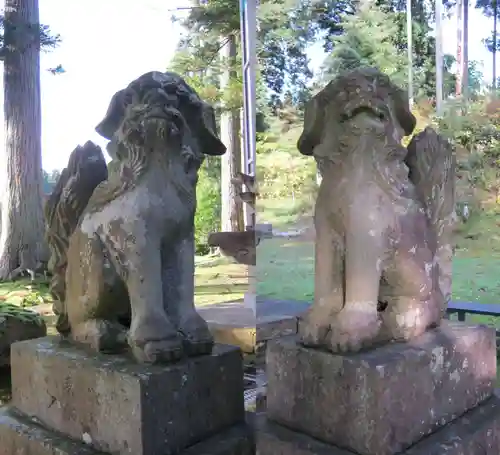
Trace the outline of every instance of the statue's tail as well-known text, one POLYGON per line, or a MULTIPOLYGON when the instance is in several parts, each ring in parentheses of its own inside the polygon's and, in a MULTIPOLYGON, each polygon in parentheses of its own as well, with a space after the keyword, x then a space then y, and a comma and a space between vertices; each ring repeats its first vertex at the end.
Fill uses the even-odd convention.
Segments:
POLYGON ((49 270, 52 274, 50 289, 51 294, 55 301, 53 309, 58 318, 57 329, 60 333, 66 333, 70 331, 65 308, 65 297, 66 285, 65 278, 67 263, 67 254, 70 238, 75 230, 91 196, 98 185, 108 177, 106 164, 103 153, 100 147, 88 140, 83 146, 77 146, 70 156, 67 167, 63 171, 45 205, 46 236, 50 251, 49 270))
POLYGON ((455 208, 455 181, 456 159, 454 147, 443 137, 430 128, 426 128, 423 132, 415 135, 408 146, 408 154, 406 158, 406 163, 410 169, 409 175, 410 179, 415 185, 419 199, 424 205, 432 229, 435 235, 436 242, 436 260, 438 265, 439 287, 447 304, 451 297, 451 284, 453 243, 453 223, 455 208))

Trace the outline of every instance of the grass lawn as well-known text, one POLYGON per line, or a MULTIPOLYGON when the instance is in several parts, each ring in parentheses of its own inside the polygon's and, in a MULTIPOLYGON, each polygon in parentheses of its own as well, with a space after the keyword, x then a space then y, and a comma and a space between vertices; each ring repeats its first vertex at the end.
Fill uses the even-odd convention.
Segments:
MULTIPOLYGON (((246 267, 235 263, 229 259, 217 257, 196 258, 195 285, 195 304, 200 306, 242 299, 247 286, 247 278, 246 267)), ((23 308, 37 307, 37 309, 44 307, 50 310, 52 301, 46 280, 38 280, 32 283, 28 280, 23 279, 17 281, 0 283, 0 316, 2 312, 2 304, 5 312, 12 305, 23 308)), ((44 314, 50 327, 52 320, 49 311, 44 314)))

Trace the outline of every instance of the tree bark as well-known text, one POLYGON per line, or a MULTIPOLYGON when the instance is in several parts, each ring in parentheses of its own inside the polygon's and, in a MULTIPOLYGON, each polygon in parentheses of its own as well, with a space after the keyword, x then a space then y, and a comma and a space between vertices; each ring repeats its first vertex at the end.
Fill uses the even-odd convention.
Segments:
MULTIPOLYGON (((239 109, 228 109, 225 105, 221 115, 221 139, 227 148, 226 154, 222 157, 221 166, 221 231, 230 232, 243 231, 242 209, 242 205, 238 197, 238 190, 232 180, 237 178, 238 174, 241 170, 241 147, 240 134, 241 122, 239 109)), ((237 47, 236 38, 233 34, 227 38, 227 43, 221 50, 221 57, 226 68, 221 78, 221 89, 222 93, 228 90, 230 85, 230 81, 236 79, 236 67, 237 47)))
POLYGON ((13 271, 20 269, 34 270, 41 262, 45 262, 48 258, 44 237, 44 222, 42 202, 41 112, 40 89, 40 50, 38 29, 39 19, 38 0, 5 0, 5 42, 4 79, 4 104, 5 144, 4 155, 1 159, 0 179, 1 191, 0 275, 0 279, 8 279, 13 271))

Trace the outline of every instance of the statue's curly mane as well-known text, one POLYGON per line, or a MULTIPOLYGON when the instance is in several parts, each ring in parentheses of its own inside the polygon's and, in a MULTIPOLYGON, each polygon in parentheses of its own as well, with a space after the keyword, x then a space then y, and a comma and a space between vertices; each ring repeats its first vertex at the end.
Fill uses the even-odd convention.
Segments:
POLYGON ((429 219, 435 224, 447 214, 453 211, 454 198, 445 197, 445 192, 455 192, 455 176, 453 171, 456 157, 454 149, 451 143, 428 126, 424 131, 414 136, 408 146, 408 152, 405 161, 410 170, 410 179, 417 188, 418 197, 427 209, 429 219), (446 201, 453 206, 443 206, 446 201))
POLYGON ((127 156, 121 158, 118 172, 111 174, 108 180, 101 182, 95 189, 83 214, 93 213, 101 210, 104 206, 126 193, 134 189, 139 183, 142 176, 146 173, 149 168, 148 151, 146 147, 129 146, 125 148, 128 150, 127 156))

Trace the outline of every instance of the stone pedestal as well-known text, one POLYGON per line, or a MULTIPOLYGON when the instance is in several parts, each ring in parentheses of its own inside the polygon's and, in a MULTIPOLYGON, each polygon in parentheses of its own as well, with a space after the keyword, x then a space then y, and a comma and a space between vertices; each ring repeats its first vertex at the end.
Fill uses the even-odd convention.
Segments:
POLYGON ((500 454, 500 414, 499 399, 493 396, 496 374, 496 338, 494 329, 444 321, 442 326, 409 343, 395 343, 368 351, 350 355, 336 355, 302 347, 293 337, 278 340, 268 347, 267 360, 267 418, 274 423, 265 425, 261 435, 258 450, 259 455, 297 454, 306 455, 329 453, 343 455, 355 453, 363 455, 426 454, 484 454, 471 449, 491 446, 491 453, 500 454), (457 428, 459 436, 471 435, 460 451, 448 452, 444 448, 459 442, 452 436, 457 428), (298 447, 310 446, 315 448, 290 451, 285 448, 294 446, 294 437, 298 447), (433 440, 433 450, 421 448, 425 441, 433 440), (308 442, 304 440, 317 442, 317 446, 308 442))
POLYGON ((95 455, 101 453, 125 455, 167 455, 172 454, 235 455, 251 453, 251 443, 244 425, 243 368, 240 349, 217 344, 212 355, 192 358, 167 366, 143 366, 123 356, 91 355, 56 338, 49 337, 13 344, 11 356, 13 391, 12 407, 3 409, 0 415, 0 455, 10 455, 25 450, 31 455, 95 455))

